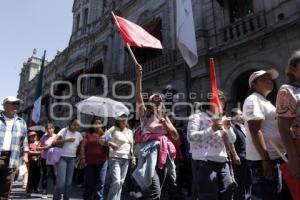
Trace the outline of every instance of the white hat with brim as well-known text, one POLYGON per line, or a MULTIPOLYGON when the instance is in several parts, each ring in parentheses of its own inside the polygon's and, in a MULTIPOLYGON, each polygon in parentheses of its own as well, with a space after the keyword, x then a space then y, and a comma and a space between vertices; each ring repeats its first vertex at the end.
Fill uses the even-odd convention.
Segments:
POLYGON ((128 117, 128 114, 126 112, 122 111, 120 113, 119 111, 116 115, 116 118, 117 120, 125 117, 128 117))
POLYGON ((23 101, 14 96, 10 96, 6 97, 3 101, 3 105, 4 104, 7 102, 18 102, 23 103, 23 101))
POLYGON ((249 78, 249 87, 251 88, 252 85, 255 79, 266 74, 269 74, 271 76, 272 80, 276 79, 279 75, 278 71, 275 69, 271 69, 266 71, 264 70, 260 70, 252 73, 250 77, 249 78))

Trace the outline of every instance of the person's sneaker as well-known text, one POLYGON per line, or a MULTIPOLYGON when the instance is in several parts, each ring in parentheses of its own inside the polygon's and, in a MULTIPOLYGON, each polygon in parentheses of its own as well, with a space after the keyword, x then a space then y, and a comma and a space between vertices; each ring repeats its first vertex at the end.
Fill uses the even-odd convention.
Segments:
POLYGON ((43 194, 41 198, 43 199, 47 199, 47 194, 43 194))
POLYGON ((31 197, 31 193, 26 193, 26 198, 30 198, 31 197))

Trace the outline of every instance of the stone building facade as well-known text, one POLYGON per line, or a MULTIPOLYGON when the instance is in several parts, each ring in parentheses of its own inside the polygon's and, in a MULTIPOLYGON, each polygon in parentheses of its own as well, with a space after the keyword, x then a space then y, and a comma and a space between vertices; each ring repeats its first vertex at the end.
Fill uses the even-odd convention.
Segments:
MULTIPOLYGON (((84 97, 78 93, 78 89, 87 96, 92 95, 101 95, 106 89, 102 87, 105 83, 98 78, 83 79, 82 83, 78 82, 78 78, 83 74, 105 74, 108 81, 107 88, 108 92, 107 96, 112 96, 112 91, 114 87, 119 95, 129 94, 131 90, 129 84, 118 84, 115 88, 112 84, 118 81, 129 81, 134 82, 134 65, 112 20, 111 11, 142 26, 149 32, 161 40, 164 50, 138 49, 133 49, 144 70, 143 85, 143 90, 149 93, 162 91, 169 83, 180 93, 194 92, 190 101, 194 102, 206 99, 206 95, 209 90, 209 57, 214 57, 216 61, 219 88, 224 91, 228 98, 228 108, 236 107, 245 99, 248 89, 248 77, 254 70, 274 67, 280 72, 280 76, 276 83, 276 89, 285 81, 284 73, 288 58, 292 52, 300 47, 300 40, 298 36, 300 32, 300 0, 192 0, 199 60, 198 64, 190 69, 187 68, 176 46, 176 0, 74 0, 73 11, 73 29, 68 46, 47 64, 44 75, 43 120, 50 118, 52 109, 57 117, 67 117, 62 120, 57 120, 58 125, 65 125, 70 108, 64 104, 74 105, 84 97), (68 95, 61 99, 60 95, 68 95), (59 85, 57 81, 63 81, 59 85), (71 82, 72 88, 68 87, 71 82)), ((24 65, 21 75, 19 95, 22 99, 29 98, 28 94, 34 89, 34 79, 30 81, 23 73, 28 66, 24 65)), ((28 118, 32 105, 32 101, 27 100, 21 109, 28 118)), ((177 101, 185 101, 186 95, 181 95, 177 101)), ((134 98, 129 98, 121 101, 134 102, 134 98)), ((274 93, 270 98, 274 101, 274 93)), ((178 111, 183 112, 179 107, 178 111)))

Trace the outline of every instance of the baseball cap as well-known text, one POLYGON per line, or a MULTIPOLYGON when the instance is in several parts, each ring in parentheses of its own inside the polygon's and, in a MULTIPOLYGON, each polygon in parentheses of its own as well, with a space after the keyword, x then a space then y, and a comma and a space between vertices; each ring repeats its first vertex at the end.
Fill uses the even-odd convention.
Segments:
POLYGON ((160 100, 161 101, 162 101, 162 97, 159 93, 156 93, 152 94, 149 98, 150 103, 154 98, 154 97, 158 96, 160 100))
POLYGON ((6 97, 3 101, 3 105, 4 104, 7 102, 18 102, 22 103, 23 101, 14 96, 10 96, 6 97))
POLYGON ((119 119, 123 117, 124 116, 126 116, 127 118, 128 114, 126 112, 122 111, 117 113, 116 114, 116 119, 119 119))
POLYGON ((249 78, 248 84, 249 82, 249 84, 250 89, 255 79, 266 74, 269 74, 271 76, 272 80, 276 79, 279 75, 278 71, 275 69, 271 69, 266 71, 265 70, 261 70, 253 72, 249 78))

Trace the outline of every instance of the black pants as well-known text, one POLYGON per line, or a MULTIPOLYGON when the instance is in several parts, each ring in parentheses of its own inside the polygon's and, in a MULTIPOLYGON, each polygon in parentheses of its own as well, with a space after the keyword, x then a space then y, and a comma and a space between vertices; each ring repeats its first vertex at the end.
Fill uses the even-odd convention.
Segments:
POLYGON ((29 163, 28 184, 27 187, 27 193, 32 193, 33 191, 37 191, 39 184, 41 174, 40 173, 40 168, 39 161, 37 160, 30 160, 29 163))
POLYGON ((233 165, 234 174, 236 182, 237 182, 238 186, 234 191, 234 200, 250 200, 251 198, 251 187, 252 183, 251 178, 251 171, 246 159, 241 159, 241 165, 233 165))
POLYGON ((230 174, 229 164, 225 162, 223 163, 209 161, 193 160, 192 159, 193 180, 194 190, 196 197, 200 200, 232 200, 232 178, 230 174))
POLYGON ((46 159, 41 159, 42 178, 42 185, 43 193, 45 194, 47 193, 47 189, 48 177, 51 177, 53 181, 53 184, 55 187, 56 183, 56 173, 55 169, 53 165, 47 165, 46 163, 46 159))
POLYGON ((178 174, 177 183, 178 191, 181 192, 183 188, 186 188, 188 191, 188 196, 191 196, 192 186, 192 174, 191 159, 186 159, 186 158, 179 164, 180 165, 176 164, 176 170, 178 167, 178 174))
POLYGON ((167 171, 165 167, 164 169, 156 169, 154 176, 152 179, 152 183, 148 190, 144 192, 144 198, 142 199, 151 200, 159 200, 161 195, 161 188, 162 188, 165 181, 167 175, 167 171))
POLYGON ((1 156, 0 159, 0 198, 1 200, 8 199, 13 181, 17 170, 8 168, 9 159, 9 155, 5 156, 1 156))

